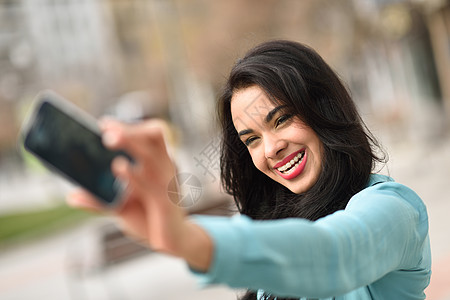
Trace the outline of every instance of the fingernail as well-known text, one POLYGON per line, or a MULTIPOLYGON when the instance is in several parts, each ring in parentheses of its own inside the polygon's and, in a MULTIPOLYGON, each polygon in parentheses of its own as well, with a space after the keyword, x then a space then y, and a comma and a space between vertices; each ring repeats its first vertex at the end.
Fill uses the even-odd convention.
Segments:
POLYGON ((102 142, 103 140, 104 145, 109 146, 115 146, 118 142, 119 138, 117 134, 113 132, 109 131, 108 131, 104 133, 102 137, 102 142))
POLYGON ((121 156, 119 156, 115 158, 113 162, 113 169, 117 170, 120 173, 126 172, 127 169, 129 164, 129 161, 125 158, 121 156))
POLYGON ((101 129, 104 130, 106 129, 113 119, 112 117, 108 116, 104 116, 98 120, 98 124, 101 129))

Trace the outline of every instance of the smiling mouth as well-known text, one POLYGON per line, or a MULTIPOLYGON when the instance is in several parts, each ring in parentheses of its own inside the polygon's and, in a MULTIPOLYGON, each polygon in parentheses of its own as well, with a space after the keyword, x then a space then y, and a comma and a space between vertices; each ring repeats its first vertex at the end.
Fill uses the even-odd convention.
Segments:
POLYGON ((300 165, 303 160, 305 155, 305 151, 301 151, 296 155, 288 162, 284 165, 276 169, 279 171, 279 172, 285 175, 289 175, 290 174, 300 165))

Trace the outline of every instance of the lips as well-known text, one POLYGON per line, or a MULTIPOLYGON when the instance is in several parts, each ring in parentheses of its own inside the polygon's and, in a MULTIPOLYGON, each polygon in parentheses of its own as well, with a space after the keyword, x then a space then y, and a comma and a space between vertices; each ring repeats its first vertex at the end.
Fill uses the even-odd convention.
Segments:
POLYGON ((306 164, 307 158, 307 154, 304 148, 300 150, 295 152, 291 154, 284 159, 280 162, 275 165, 274 168, 279 175, 283 178, 289 180, 294 178, 300 175, 303 171, 306 164))

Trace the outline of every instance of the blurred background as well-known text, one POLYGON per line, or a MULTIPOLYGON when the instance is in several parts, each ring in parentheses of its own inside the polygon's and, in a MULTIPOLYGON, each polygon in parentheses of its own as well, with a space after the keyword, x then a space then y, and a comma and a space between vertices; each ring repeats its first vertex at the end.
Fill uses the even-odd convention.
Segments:
POLYGON ((71 209, 64 205, 64 196, 73 186, 44 169, 35 159, 23 152, 17 140, 21 124, 35 95, 42 89, 52 89, 96 117, 107 115, 130 121, 156 117, 164 118, 173 126, 171 144, 180 170, 197 180, 184 182, 190 196, 183 204, 190 213, 229 214, 231 201, 219 188, 218 165, 219 150, 214 113, 216 96, 233 63, 251 47, 264 40, 284 38, 303 42, 315 48, 346 82, 367 124, 389 152, 391 160, 382 172, 415 189, 428 206, 433 257, 433 275, 426 299, 450 299, 450 193, 448 189, 450 178, 450 0, 232 0, 226 1, 186 0, 0 0, 0 299, 235 299, 238 292, 224 287, 199 288, 182 261, 155 253, 124 237, 108 216, 99 216, 71 209))

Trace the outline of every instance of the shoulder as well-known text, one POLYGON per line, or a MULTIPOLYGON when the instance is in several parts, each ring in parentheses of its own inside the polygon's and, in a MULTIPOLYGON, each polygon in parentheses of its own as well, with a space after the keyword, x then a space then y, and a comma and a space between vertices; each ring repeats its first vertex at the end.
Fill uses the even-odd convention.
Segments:
POLYGON ((425 209, 425 204, 416 192, 409 187, 397 182, 395 182, 393 178, 383 175, 376 174, 372 174, 366 188, 362 190, 351 198, 347 206, 348 208, 356 202, 363 202, 361 204, 365 203, 369 204, 372 199, 378 200, 380 201, 387 198, 392 199, 396 199, 400 201, 404 201, 417 208, 418 209, 425 209))
POLYGON ((347 205, 346 210, 351 211, 360 210, 379 211, 383 211, 383 215, 395 215, 397 219, 403 216, 414 219, 417 223, 423 227, 423 231, 428 231, 428 217, 425 203, 422 200, 417 193, 410 188, 402 184, 396 182, 390 177, 382 175, 372 174, 367 187, 352 197, 347 205))

